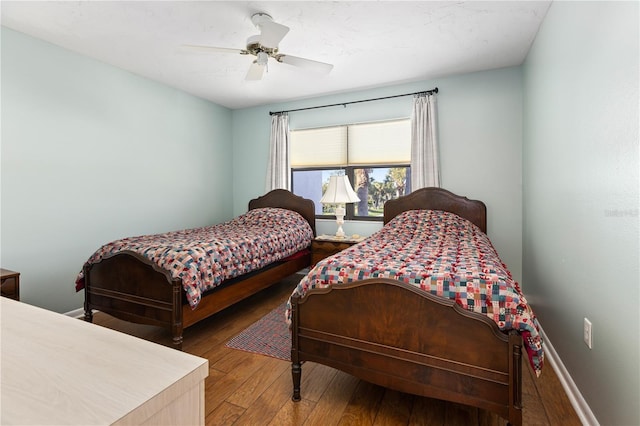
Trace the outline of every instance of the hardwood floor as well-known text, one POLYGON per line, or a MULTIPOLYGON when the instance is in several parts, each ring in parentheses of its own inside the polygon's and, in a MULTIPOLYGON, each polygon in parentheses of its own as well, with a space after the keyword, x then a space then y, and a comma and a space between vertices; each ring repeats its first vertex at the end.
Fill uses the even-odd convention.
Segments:
MULTIPOLYGON (((304 363, 302 378, 302 401, 295 403, 291 401, 292 383, 289 362, 225 347, 226 342, 273 309, 289 297, 300 276, 294 276, 185 330, 183 351, 209 359, 209 376, 206 380, 205 407, 207 425, 462 425, 505 425, 505 421, 493 414, 470 407, 401 393, 367 383, 334 369, 313 363, 304 363)), ((536 379, 527 362, 523 362, 523 424, 528 425, 559 425, 568 426, 581 424, 551 366, 547 363, 540 378, 536 379)), ((169 333, 162 329, 123 322, 101 313, 95 313, 94 323, 170 346, 169 333)))

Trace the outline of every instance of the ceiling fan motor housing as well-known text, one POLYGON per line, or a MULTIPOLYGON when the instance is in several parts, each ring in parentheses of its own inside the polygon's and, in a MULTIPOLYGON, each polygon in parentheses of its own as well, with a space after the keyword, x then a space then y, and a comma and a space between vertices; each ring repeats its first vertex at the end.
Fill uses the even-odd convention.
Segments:
POLYGON ((256 35, 252 36, 247 39, 246 52, 257 57, 260 52, 265 52, 268 56, 274 57, 277 52, 278 48, 269 48, 261 45, 260 42, 261 35, 256 35))

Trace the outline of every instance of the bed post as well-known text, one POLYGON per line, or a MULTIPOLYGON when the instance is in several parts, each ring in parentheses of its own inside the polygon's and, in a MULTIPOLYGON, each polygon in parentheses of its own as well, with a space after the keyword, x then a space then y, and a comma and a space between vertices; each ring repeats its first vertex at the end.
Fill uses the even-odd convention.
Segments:
POLYGON ((301 365, 299 360, 298 347, 298 327, 299 323, 298 318, 298 303, 300 296, 296 294, 291 299, 291 317, 292 321, 291 326, 292 341, 291 346, 291 356, 292 364, 291 368, 293 384, 293 390, 292 401, 296 402, 301 400, 300 392, 301 374, 301 365))
POLYGON ((84 321, 89 322, 93 322, 93 312, 90 306, 90 296, 89 287, 90 283, 88 271, 89 265, 85 264, 83 267, 84 285, 85 289, 84 308, 84 321))
POLYGON ((175 279, 172 283, 173 307, 172 311, 173 315, 171 327, 173 345, 177 350, 182 350, 183 335, 182 308, 183 310, 182 295, 183 290, 181 281, 175 279))
POLYGON ((509 411, 509 418, 508 425, 517 426, 522 426, 522 342, 522 336, 512 329, 509 333, 510 370, 509 375, 511 379, 510 382, 509 411))

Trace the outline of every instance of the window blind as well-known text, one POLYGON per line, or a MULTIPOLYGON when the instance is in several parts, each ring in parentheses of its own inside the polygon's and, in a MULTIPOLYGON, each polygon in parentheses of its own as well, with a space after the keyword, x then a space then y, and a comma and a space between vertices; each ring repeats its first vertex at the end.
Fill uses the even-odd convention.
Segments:
POLYGON ((347 130, 346 126, 338 126, 334 127, 329 127, 313 129, 299 130, 290 132, 291 146, 290 162, 292 167, 302 168, 307 167, 334 166, 347 166, 347 130))
POLYGON ((393 121, 350 125, 348 129, 348 153, 349 165, 355 166, 362 165, 384 165, 407 164, 411 161, 411 128, 410 119, 393 121))
POLYGON ((291 167, 295 168, 335 166, 339 167, 365 165, 369 166, 382 165, 409 164, 411 157, 411 123, 408 119, 310 129, 290 131, 291 143, 291 167))

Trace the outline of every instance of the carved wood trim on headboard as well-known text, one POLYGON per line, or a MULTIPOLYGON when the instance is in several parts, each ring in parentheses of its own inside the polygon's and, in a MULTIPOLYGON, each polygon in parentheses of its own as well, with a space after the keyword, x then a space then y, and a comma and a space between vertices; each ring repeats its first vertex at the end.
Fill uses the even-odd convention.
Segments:
POLYGON ((466 197, 459 196, 445 189, 433 187, 419 189, 405 196, 392 200, 387 201, 384 206, 384 224, 388 223, 392 219, 399 214, 407 210, 426 209, 447 211, 453 213, 470 221, 480 228, 483 232, 487 232, 486 206, 482 201, 476 200, 471 200, 466 197))
POLYGON ((316 236, 315 217, 315 205, 313 201, 296 195, 287 190, 281 189, 275 189, 260 197, 250 200, 248 207, 250 210, 258 208, 271 207, 276 207, 283 208, 295 211, 302 215, 309 223, 313 231, 313 235, 316 236))

